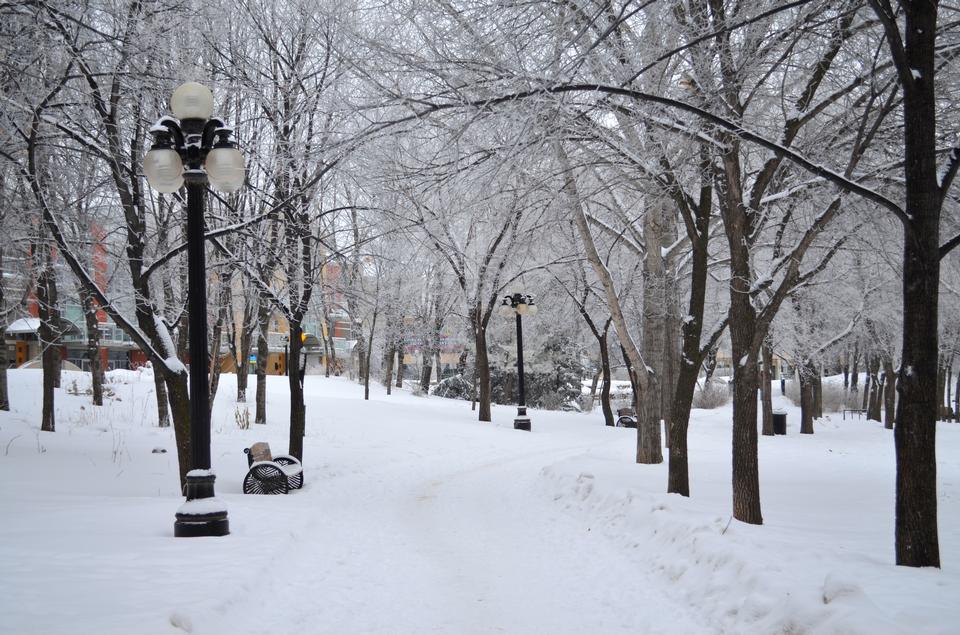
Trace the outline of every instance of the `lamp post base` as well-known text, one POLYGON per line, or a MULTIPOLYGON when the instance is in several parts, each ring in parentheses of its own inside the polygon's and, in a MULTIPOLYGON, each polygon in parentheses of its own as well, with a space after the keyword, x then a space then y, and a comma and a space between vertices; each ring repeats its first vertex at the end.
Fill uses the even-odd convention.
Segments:
POLYGON ((520 406, 518 410, 517 416, 514 421, 514 428, 517 430, 531 431, 531 421, 526 412, 526 407, 520 406))
POLYGON ((177 510, 174 531, 175 537, 223 536, 229 534, 229 524, 225 505, 214 496, 214 487, 215 475, 207 470, 192 470, 187 476, 186 494, 188 500, 177 510))

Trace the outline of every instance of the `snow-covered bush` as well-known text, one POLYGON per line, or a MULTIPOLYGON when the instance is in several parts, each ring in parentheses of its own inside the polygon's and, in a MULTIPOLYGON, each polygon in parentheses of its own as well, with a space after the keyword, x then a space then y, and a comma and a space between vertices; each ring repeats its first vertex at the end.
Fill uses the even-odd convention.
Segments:
POLYGON ((726 405, 730 400, 730 392, 727 384, 723 382, 711 381, 702 388, 697 389, 694 394, 692 405, 693 408, 704 409, 715 409, 726 405))
POLYGON ((437 396, 456 399, 471 400, 473 396, 473 388, 472 383, 466 380, 462 375, 460 374, 444 379, 435 386, 432 393, 437 396))

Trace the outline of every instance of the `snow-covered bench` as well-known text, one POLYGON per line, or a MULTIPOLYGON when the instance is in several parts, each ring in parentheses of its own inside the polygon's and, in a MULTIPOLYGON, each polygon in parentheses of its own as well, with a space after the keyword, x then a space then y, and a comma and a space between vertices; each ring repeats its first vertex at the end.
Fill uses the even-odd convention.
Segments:
POLYGON ((300 489, 303 484, 303 470, 300 461, 293 456, 285 455, 271 456, 269 445, 264 442, 259 442, 244 450, 248 458, 249 470, 243 481, 243 490, 245 494, 286 494, 293 489, 300 489))

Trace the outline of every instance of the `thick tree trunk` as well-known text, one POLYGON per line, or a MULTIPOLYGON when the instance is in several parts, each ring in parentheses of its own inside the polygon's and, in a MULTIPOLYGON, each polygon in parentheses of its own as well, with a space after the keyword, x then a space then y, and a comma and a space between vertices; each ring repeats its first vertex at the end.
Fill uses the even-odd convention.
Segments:
POLYGON ((881 421, 881 416, 882 386, 879 379, 879 372, 881 365, 881 359, 879 354, 871 358, 870 368, 871 382, 870 397, 867 410, 867 418, 871 420, 881 421))
POLYGON ((774 436, 772 413, 772 361, 773 357, 770 345, 765 343, 761 349, 762 363, 760 381, 761 385, 762 427, 762 434, 768 436, 774 436))
POLYGON ((861 401, 861 410, 868 411, 870 393, 873 387, 873 377, 871 373, 871 367, 872 363, 869 355, 865 355, 864 360, 864 378, 863 393, 861 401))
POLYGON ((432 363, 432 356, 430 351, 423 351, 421 357, 421 366, 420 387, 421 391, 425 394, 429 392, 433 368, 432 363))
POLYGON ((39 310, 40 324, 38 331, 39 344, 41 348, 42 372, 42 406, 41 431, 55 432, 55 412, 54 408, 55 390, 56 358, 59 354, 56 333, 59 327, 51 322, 57 317, 52 305, 56 300, 56 291, 51 281, 54 275, 48 263, 40 273, 37 280, 37 289, 36 293, 39 310))
POLYGON ((401 339, 397 344, 396 351, 397 358, 396 363, 396 382, 395 387, 402 388, 403 375, 405 371, 404 352, 404 343, 401 339))
POLYGON ((268 338, 270 311, 267 299, 261 297, 259 303, 257 314, 258 332, 257 338, 256 383, 256 403, 255 424, 266 424, 266 395, 267 365, 269 354, 269 342, 268 338))
POLYGON ((798 373, 800 386, 801 408, 801 419, 800 434, 814 434, 813 419, 813 389, 812 384, 814 369, 813 364, 806 359, 798 368, 798 373))
MULTIPOLYGON (((905 201, 906 205, 904 223, 902 360, 898 384, 899 398, 894 432, 897 462, 895 543, 897 565, 940 567, 937 509, 936 445, 937 408, 935 379, 937 374, 938 340, 938 311, 940 260, 939 229, 943 194, 940 189, 937 160, 936 94, 934 88, 937 27, 937 4, 932 2, 900 3, 905 16, 903 59, 898 61, 903 91, 905 201)), ((897 30, 896 23, 888 23, 887 30, 897 30)))
POLYGON ((384 351, 382 363, 383 367, 383 384, 386 388, 387 395, 391 394, 393 374, 393 367, 395 356, 395 348, 391 346, 387 346, 384 351))
POLYGON ((287 363, 288 375, 288 384, 290 392, 290 416, 288 453, 303 462, 303 439, 305 435, 305 403, 304 399, 302 363, 301 356, 302 343, 301 339, 302 325, 299 320, 291 320, 290 327, 289 359, 287 363))
MULTIPOLYGON (((487 422, 492 421, 491 404, 491 380, 486 338, 486 328, 480 322, 479 316, 477 316, 478 325, 475 331, 476 359, 476 375, 475 380, 479 394, 478 403, 479 407, 478 420, 487 422)), ((480 310, 479 304, 475 311, 480 310)))
POLYGON ((886 429, 893 429, 896 413, 895 409, 896 403, 896 376, 892 361, 888 356, 884 360, 884 424, 886 429))
POLYGON ((855 342, 852 354, 852 358, 850 382, 850 392, 858 392, 859 370, 859 343, 855 342))
MULTIPOLYGON (((680 326, 681 352, 673 401, 669 451, 668 480, 667 492, 689 496, 688 426, 695 388, 704 357, 712 352, 714 367, 716 362, 716 347, 711 341, 703 351, 700 342, 702 335, 708 261, 708 247, 712 192, 710 173, 705 169, 704 183, 701 188, 699 205, 695 212, 695 233, 688 232, 692 247, 689 302, 686 317, 680 326)), ((703 161, 704 168, 710 165, 708 154, 704 150, 703 161)))
POLYGON ((171 409, 165 376, 161 369, 154 367, 154 381, 156 400, 158 419, 158 427, 163 428, 169 427, 171 422, 171 416, 170 411, 171 409))
POLYGON ((723 172, 721 180, 721 208, 730 256, 729 309, 729 330, 734 373, 732 467, 733 516, 738 520, 752 524, 762 524, 759 482, 757 412, 757 358, 759 350, 752 350, 757 336, 757 314, 751 298, 751 272, 748 239, 752 232, 750 214, 743 204, 740 186, 742 182, 737 150, 731 150, 723 159, 723 172))
POLYGON ((246 395, 249 377, 249 357, 252 346, 252 336, 249 324, 243 323, 240 333, 239 354, 235 361, 237 376, 237 390, 236 401, 239 403, 246 403, 246 395))
POLYGON ((103 406, 103 400, 104 370, 101 355, 99 322, 97 318, 97 308, 95 302, 87 292, 81 288, 78 293, 80 300, 85 322, 86 334, 86 355, 90 364, 92 399, 93 406, 103 406))
POLYGON ((663 254, 660 248, 664 232, 664 205, 662 201, 648 197, 643 226, 645 239, 648 245, 643 264, 643 311, 642 322, 643 336, 642 355, 647 367, 633 369, 638 373, 646 373, 646 388, 642 406, 637 412, 637 464, 657 464, 663 462, 661 429, 662 413, 661 409, 665 350, 665 276, 663 254))
MULTIPOLYGON (((610 426, 615 426, 615 419, 610 399, 612 375, 610 365, 608 345, 608 332, 605 328, 599 340, 601 363, 601 367, 602 383, 600 395, 601 407, 603 413, 605 425, 610 426)), ((609 327, 609 321, 606 326, 609 327)))

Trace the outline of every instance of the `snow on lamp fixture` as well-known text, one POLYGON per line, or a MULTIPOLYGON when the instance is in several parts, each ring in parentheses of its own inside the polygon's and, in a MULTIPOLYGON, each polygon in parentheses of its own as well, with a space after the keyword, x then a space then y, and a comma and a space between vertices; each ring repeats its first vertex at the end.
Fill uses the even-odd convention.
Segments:
POLYGON ((175 90, 170 101, 171 110, 177 119, 208 119, 212 115, 214 106, 214 98, 211 90, 205 86, 196 82, 186 82, 175 90))
POLYGON ((245 161, 243 155, 229 142, 230 130, 225 127, 216 131, 220 139, 208 155, 205 162, 205 168, 211 186, 216 190, 228 193, 236 192, 243 185, 245 177, 245 161))

